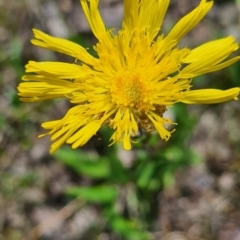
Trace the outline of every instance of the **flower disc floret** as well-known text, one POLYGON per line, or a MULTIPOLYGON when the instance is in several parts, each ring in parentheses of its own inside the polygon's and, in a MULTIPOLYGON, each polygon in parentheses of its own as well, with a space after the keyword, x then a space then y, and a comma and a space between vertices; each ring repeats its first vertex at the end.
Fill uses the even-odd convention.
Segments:
POLYGON ((120 75, 115 77, 112 82, 111 86, 111 90, 112 102, 114 102, 119 106, 127 107, 136 109, 137 110, 143 111, 149 103, 149 90, 147 86, 147 82, 142 79, 138 73, 126 72, 125 72, 120 75))

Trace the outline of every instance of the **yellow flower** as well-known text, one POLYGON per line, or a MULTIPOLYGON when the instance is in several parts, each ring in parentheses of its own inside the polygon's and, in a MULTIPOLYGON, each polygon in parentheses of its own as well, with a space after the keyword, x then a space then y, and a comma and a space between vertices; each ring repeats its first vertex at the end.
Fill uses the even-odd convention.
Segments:
POLYGON ((124 17, 121 30, 115 36, 112 31, 106 29, 98 10, 99 0, 80 0, 84 12, 92 31, 99 42, 93 47, 99 57, 95 58, 89 54, 87 50, 75 43, 63 39, 52 37, 38 30, 33 30, 35 37, 31 42, 36 46, 63 53, 73 57, 73 63, 49 62, 38 62, 30 61, 26 66, 26 75, 22 77, 23 82, 18 87, 20 99, 26 102, 33 102, 57 98, 67 98, 74 105, 62 119, 48 122, 42 124, 43 128, 48 130, 52 141, 51 152, 55 151, 65 142, 76 148, 83 145, 104 125, 108 125, 114 132, 111 138, 112 143, 122 142, 124 149, 131 149, 131 137, 137 134, 140 127, 147 132, 157 131, 162 139, 166 140, 170 138, 172 131, 167 130, 168 124, 173 124, 170 120, 163 117, 166 107, 170 107, 177 102, 182 102, 188 104, 202 104, 222 102, 237 98, 240 89, 238 87, 227 90, 208 89, 200 90, 191 90, 191 82, 194 77, 207 73, 219 70, 228 66, 239 60, 239 56, 228 59, 229 55, 238 49, 238 45, 232 36, 209 42, 192 50, 188 48, 179 48, 178 43, 207 13, 213 5, 213 1, 201 0, 199 6, 180 20, 166 36, 159 33, 170 0, 124 0, 124 17))

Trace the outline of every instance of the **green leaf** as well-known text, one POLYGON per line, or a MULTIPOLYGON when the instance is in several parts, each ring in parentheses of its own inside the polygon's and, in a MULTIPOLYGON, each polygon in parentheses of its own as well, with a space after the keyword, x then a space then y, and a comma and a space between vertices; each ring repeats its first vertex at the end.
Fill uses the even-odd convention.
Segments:
POLYGON ((192 150, 187 147, 183 146, 174 146, 167 148, 163 153, 164 157, 166 158, 169 163, 169 164, 174 163, 180 164, 178 165, 180 166, 184 166, 188 164, 197 164, 201 162, 201 157, 198 155, 192 150))
POLYGON ((82 151, 73 150, 69 148, 65 147, 67 148, 62 148, 57 151, 54 155, 56 159, 70 168, 76 172, 85 176, 93 178, 107 178, 110 174, 110 168, 108 159, 101 157, 98 158, 97 156, 86 153, 82 151))
POLYGON ((185 154, 182 148, 181 148, 177 146, 173 146, 168 148, 164 151, 164 155, 166 159, 172 162, 180 162, 184 159, 185 155, 185 154))
POLYGON ((131 179, 131 176, 129 176, 129 171, 125 168, 124 168, 122 164, 117 157, 112 154, 111 154, 110 158, 112 159, 109 162, 111 170, 111 173, 110 180, 115 183, 122 184, 124 185, 127 182, 131 179))
POLYGON ((22 66, 21 59, 22 61, 21 54, 23 46, 22 42, 20 38, 16 37, 10 42, 8 52, 10 64, 15 71, 15 72, 17 75, 18 76, 22 76, 24 72, 24 68, 22 66))
POLYGON ((191 163, 192 164, 197 164, 195 165, 200 164, 201 164, 203 160, 202 157, 195 152, 193 150, 189 149, 189 160, 191 163))
POLYGON ((147 187, 152 178, 152 176, 153 176, 156 165, 156 164, 153 163, 155 162, 147 162, 147 164, 144 164, 139 173, 140 176, 139 177, 137 181, 137 185, 140 187, 144 188, 147 187))
POLYGON ((148 234, 145 231, 141 230, 142 227, 140 222, 138 221, 131 221, 119 216, 112 218, 111 223, 110 223, 114 231, 122 235, 127 239, 132 240, 146 240, 150 239, 148 234))
POLYGON ((6 123, 6 119, 4 115, 0 115, 0 130, 6 123))
POLYGON ((117 196, 117 190, 115 186, 111 186, 103 185, 105 186, 101 186, 83 187, 71 187, 67 188, 66 193, 68 195, 72 197, 79 197, 83 199, 88 202, 97 203, 109 203, 114 202, 117 196))
POLYGON ((164 187, 168 188, 173 186, 173 185, 175 181, 175 177, 174 172, 175 174, 176 169, 168 169, 164 172, 163 177, 163 183, 164 187))

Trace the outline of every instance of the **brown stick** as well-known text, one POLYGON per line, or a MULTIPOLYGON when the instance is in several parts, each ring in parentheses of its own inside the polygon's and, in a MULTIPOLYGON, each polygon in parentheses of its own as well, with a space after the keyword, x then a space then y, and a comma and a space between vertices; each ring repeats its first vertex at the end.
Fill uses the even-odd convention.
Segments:
POLYGON ((34 228, 25 236, 20 240, 36 240, 46 232, 46 228, 48 231, 54 228, 59 225, 59 224, 65 220, 75 212, 81 207, 85 204, 83 203, 82 203, 76 198, 56 213, 51 216, 42 222, 34 228))

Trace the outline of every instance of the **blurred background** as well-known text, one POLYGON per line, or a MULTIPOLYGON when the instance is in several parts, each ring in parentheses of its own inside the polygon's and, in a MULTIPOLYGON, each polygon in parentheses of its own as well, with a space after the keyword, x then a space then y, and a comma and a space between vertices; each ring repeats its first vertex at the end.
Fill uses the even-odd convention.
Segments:
MULTIPOLYGON (((160 239, 169 240, 240 240, 240 101, 231 101, 223 104, 186 106, 182 104, 177 104, 167 112, 178 124, 171 140, 164 142, 154 133, 150 135, 143 134, 136 138, 137 143, 132 151, 123 151, 119 145, 108 147, 111 131, 105 127, 83 147, 74 151, 65 145, 53 155, 49 154, 50 143, 48 137, 38 139, 37 136, 43 132, 40 126, 42 122, 61 118, 72 105, 61 99, 36 103, 19 103, 16 89, 24 72, 24 66, 29 60, 42 61, 61 61, 74 62, 69 57, 35 47, 30 42, 32 35, 32 28, 37 28, 52 35, 69 39, 91 49, 96 40, 92 34, 83 14, 78 0, 0 0, 0 240, 36 239, 49 240, 119 240, 123 239, 136 240, 160 239)), ((235 1, 216 0, 213 8, 200 24, 183 39, 181 46, 195 47, 207 41, 232 35, 240 42, 240 3, 235 1)), ((240 86, 240 64, 238 63, 226 69, 196 78, 193 82, 195 89, 206 87, 224 89, 240 86)), ((123 0, 100 0, 100 10, 107 27, 119 30, 123 15, 123 0)), ((172 0, 162 30, 166 34, 178 20, 198 4, 199 0, 172 0)))

